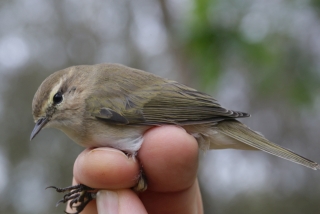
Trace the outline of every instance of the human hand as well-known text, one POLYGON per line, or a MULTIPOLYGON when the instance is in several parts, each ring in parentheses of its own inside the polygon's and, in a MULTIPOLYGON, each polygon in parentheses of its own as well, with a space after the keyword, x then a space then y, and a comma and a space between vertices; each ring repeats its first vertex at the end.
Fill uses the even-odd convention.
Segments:
MULTIPOLYGON (((97 195, 97 199, 89 203, 81 214, 97 214, 99 209, 99 214, 106 213, 119 213, 123 214, 130 213, 163 213, 186 214, 203 213, 202 202, 198 182, 196 178, 198 163, 198 145, 195 139, 183 129, 175 126, 162 126, 148 130, 144 136, 144 141, 141 148, 138 153, 139 162, 127 157, 124 153, 118 150, 110 148, 105 148, 85 149, 78 157, 74 166, 74 179, 73 184, 81 183, 94 188, 101 189, 97 195), (140 172, 140 163, 143 167, 143 170, 147 178, 148 187, 146 191, 137 194, 129 188, 134 186, 140 172)), ((72 213, 72 211, 68 206, 67 211, 72 213)))

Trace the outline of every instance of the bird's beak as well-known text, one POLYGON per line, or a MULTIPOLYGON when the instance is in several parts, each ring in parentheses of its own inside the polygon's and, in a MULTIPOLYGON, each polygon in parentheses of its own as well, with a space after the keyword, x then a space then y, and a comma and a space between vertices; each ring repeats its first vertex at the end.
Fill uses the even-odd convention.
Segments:
POLYGON ((37 121, 35 126, 31 134, 30 139, 31 140, 36 136, 47 123, 49 121, 47 117, 42 117, 44 118, 41 118, 37 121))

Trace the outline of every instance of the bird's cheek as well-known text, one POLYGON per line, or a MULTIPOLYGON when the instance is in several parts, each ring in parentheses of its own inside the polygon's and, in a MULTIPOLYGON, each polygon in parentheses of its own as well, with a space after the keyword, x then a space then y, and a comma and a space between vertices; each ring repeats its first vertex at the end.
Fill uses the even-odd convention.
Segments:
POLYGON ((44 128, 56 128, 57 124, 58 123, 54 120, 50 120, 45 126, 44 128))
POLYGON ((60 129, 60 131, 63 126, 64 126, 62 121, 55 118, 56 119, 52 118, 46 125, 45 128, 53 128, 60 129))

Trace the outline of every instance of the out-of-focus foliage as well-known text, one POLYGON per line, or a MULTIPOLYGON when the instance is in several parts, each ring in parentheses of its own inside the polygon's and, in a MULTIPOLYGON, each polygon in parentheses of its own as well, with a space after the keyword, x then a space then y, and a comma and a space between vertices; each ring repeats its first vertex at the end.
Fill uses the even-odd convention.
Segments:
MULTIPOLYGON (((261 127, 275 137, 273 140, 281 143, 287 141, 290 149, 296 141, 298 148, 311 147, 315 149, 314 157, 318 157, 319 151, 319 138, 317 134, 319 114, 320 52, 320 32, 317 2, 309 3, 297 1, 290 2, 282 1, 230 1, 202 0, 194 2, 187 24, 189 29, 185 42, 186 49, 191 63, 197 72, 193 74, 200 79, 199 84, 204 89, 210 90, 215 89, 219 91, 218 96, 219 100, 231 105, 243 107, 251 103, 252 112, 254 117, 248 123, 255 127, 261 127), (233 84, 238 85, 234 89, 233 84)), ((300 180, 298 175, 292 175, 285 176, 283 181, 276 181, 272 175, 276 164, 269 165, 262 174, 249 175, 247 169, 251 167, 255 168, 257 164, 250 161, 239 160, 235 152, 231 152, 234 163, 222 154, 210 159, 219 167, 234 167, 233 169, 223 170, 216 174, 214 170, 210 173, 207 166, 200 168, 204 175, 202 182, 203 192, 212 195, 211 190, 207 190, 208 185, 212 185, 215 200, 204 198, 205 206, 209 213, 320 213, 320 206, 316 205, 319 197, 319 186, 317 182, 310 185, 312 179, 320 176, 316 174, 305 174, 305 182, 295 184, 299 186, 298 191, 292 179, 300 180), (237 181, 227 176, 242 175, 243 179, 237 181), (247 170, 238 169, 241 161, 246 163, 247 170), (267 180, 263 173, 269 174, 267 180), (241 190, 235 190, 242 184, 241 190), (220 200, 225 197, 232 200, 220 200), (263 185, 265 190, 260 191, 263 185)))
MULTIPOLYGON (((67 0, 59 1, 37 0, 24 1, 12 0, 0 2, 0 137, 0 213, 62 213, 63 207, 55 208, 54 204, 61 196, 44 188, 49 185, 66 186, 71 183, 73 162, 82 149, 57 130, 43 130, 34 141, 28 142, 33 126, 31 111, 32 97, 42 80, 54 71, 78 64, 90 64, 106 62, 116 62, 148 71, 195 87, 214 95, 226 108, 250 112, 252 117, 242 121, 254 129, 260 131, 271 140, 319 163, 320 146, 319 142, 320 112, 319 86, 320 80, 320 30, 319 1, 249 0, 135 0, 107 0, 85 1, 67 0)), ((201 160, 199 179, 202 189, 205 212, 214 214, 233 213, 299 213, 309 214, 320 213, 318 202, 320 195, 320 173, 260 152, 226 150, 222 151, 208 151, 201 160)))
POLYGON ((279 93, 293 105, 309 105, 313 100, 314 91, 318 91, 320 78, 319 73, 319 43, 317 39, 319 27, 305 22, 310 21, 317 21, 319 17, 304 17, 316 12, 316 7, 312 8, 306 3, 296 2, 288 3, 271 1, 271 3, 260 1, 229 1, 202 0, 194 2, 194 6, 190 15, 188 36, 185 44, 188 50, 188 55, 197 68, 200 68, 198 74, 203 86, 216 85, 226 68, 240 70, 244 72, 255 90, 262 96, 272 96, 279 93), (284 14, 274 14, 279 5, 284 10, 284 14), (298 31, 299 24, 304 24, 310 26, 303 26, 301 30, 307 30, 303 33, 298 31), (302 20, 310 18, 314 20, 302 20), (305 10, 300 11, 301 7, 305 10))

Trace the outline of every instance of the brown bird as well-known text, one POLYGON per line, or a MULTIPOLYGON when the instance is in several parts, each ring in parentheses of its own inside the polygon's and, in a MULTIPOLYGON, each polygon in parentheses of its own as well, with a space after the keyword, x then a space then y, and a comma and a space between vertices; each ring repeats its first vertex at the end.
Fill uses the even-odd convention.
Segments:
MULTIPOLYGON (((222 107, 215 99, 208 95, 174 81, 168 80, 143 71, 116 64, 100 64, 93 65, 74 66, 56 72, 51 75, 41 84, 34 97, 32 105, 34 119, 36 124, 31 135, 31 140, 44 128, 50 127, 59 129, 65 133, 75 142, 86 147, 113 147, 125 152, 131 156, 135 156, 142 144, 145 131, 152 127, 167 124, 173 124, 182 127, 198 141, 200 149, 225 149, 229 148, 251 150, 258 149, 313 169, 320 169, 319 164, 301 156, 269 141, 263 136, 235 119, 251 116, 249 114, 237 111, 228 110, 222 107)), ((94 196, 92 189, 83 185, 78 185, 62 189, 54 187, 58 191, 62 192, 76 189, 85 193, 81 196, 84 202, 77 206, 77 213, 81 212, 84 207, 94 196)), ((80 196, 75 199, 68 193, 60 202, 71 200, 70 206, 81 200, 80 196)), ((137 190, 145 190, 147 185, 142 175, 136 187, 137 190)))

